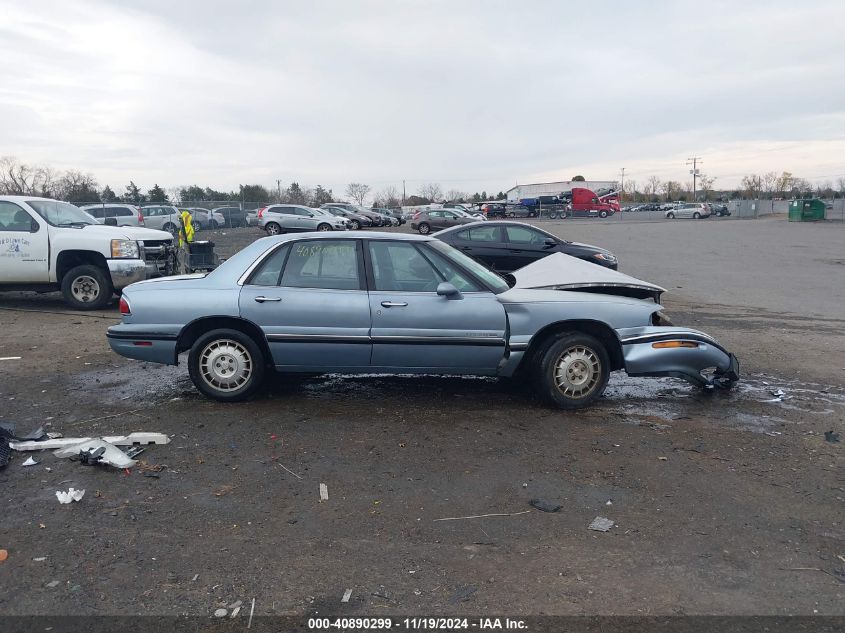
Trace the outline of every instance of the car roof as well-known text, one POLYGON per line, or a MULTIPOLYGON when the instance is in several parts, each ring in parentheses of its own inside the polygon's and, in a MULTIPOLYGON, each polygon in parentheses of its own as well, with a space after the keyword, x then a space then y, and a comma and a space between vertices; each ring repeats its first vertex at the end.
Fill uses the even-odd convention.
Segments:
POLYGON ((266 240, 278 243, 307 239, 380 239, 398 241, 409 241, 420 242, 435 241, 432 237, 414 234, 370 231, 360 231, 353 234, 343 233, 339 234, 334 232, 315 232, 288 233, 276 236, 265 237, 257 241, 266 240))
POLYGON ((27 202, 26 201, 42 201, 61 202, 52 198, 48 198, 39 196, 15 195, 0 195, 0 200, 16 202, 19 201, 27 202))

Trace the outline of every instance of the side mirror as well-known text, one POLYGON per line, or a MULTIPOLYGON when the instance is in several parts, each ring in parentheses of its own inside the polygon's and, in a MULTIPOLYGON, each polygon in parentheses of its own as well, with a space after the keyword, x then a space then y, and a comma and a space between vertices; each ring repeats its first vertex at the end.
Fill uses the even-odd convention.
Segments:
POLYGON ((31 233, 35 233, 39 231, 40 227, 39 223, 34 219, 31 219, 30 231, 31 233))
POLYGON ((117 226, 117 219, 114 217, 108 217, 104 219, 104 224, 110 226, 117 226))
POLYGON ((545 248, 549 248, 557 246, 557 241, 551 238, 546 238, 544 242, 544 246, 545 248))
POLYGON ((451 300, 458 299, 462 299, 463 295, 457 289, 454 285, 448 282, 441 282, 437 287, 436 291, 439 296, 443 296, 451 300))

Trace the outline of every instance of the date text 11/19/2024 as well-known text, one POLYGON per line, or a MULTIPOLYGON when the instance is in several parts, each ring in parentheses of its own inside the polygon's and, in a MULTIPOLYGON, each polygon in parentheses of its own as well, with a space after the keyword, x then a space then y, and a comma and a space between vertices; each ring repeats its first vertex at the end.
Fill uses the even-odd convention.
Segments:
POLYGON ((524 620, 507 618, 490 617, 480 618, 465 618, 417 617, 393 619, 385 618, 349 617, 351 618, 309 618, 308 623, 309 630, 330 630, 353 631, 398 629, 403 630, 482 630, 526 630, 527 626, 524 620))

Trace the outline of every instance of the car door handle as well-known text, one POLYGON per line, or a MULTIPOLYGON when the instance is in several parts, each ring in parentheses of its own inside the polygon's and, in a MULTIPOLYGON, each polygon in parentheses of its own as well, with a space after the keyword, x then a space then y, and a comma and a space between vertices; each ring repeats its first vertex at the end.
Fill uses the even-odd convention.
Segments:
POLYGON ((279 297, 274 297, 256 296, 253 300, 259 303, 270 302, 280 302, 282 299, 279 297))
POLYGON ((406 307, 408 304, 404 302, 384 301, 380 303, 382 306, 387 308, 392 307, 406 307))

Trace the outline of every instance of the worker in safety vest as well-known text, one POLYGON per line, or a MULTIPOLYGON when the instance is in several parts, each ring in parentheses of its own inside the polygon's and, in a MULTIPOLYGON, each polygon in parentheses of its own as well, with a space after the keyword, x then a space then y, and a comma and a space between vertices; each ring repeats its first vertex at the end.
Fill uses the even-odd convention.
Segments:
POLYGON ((181 227, 179 231, 179 246, 182 247, 184 243, 189 243, 193 242, 194 236, 194 230, 192 224, 192 217, 189 211, 181 211, 181 227))

